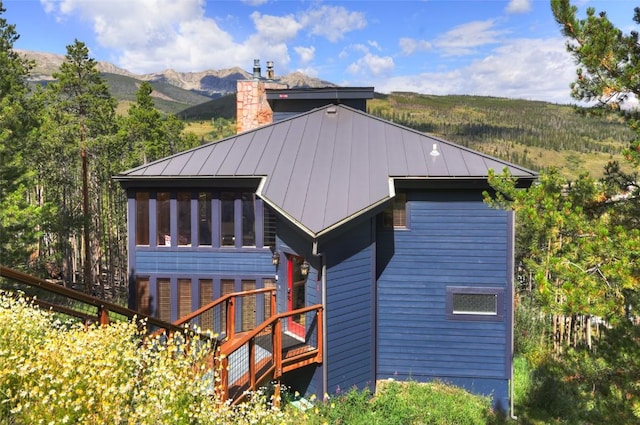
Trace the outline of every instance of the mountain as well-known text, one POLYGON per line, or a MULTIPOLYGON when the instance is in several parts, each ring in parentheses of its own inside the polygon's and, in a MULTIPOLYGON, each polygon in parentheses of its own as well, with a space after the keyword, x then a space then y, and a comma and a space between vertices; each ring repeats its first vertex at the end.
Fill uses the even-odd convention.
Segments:
MULTIPOLYGON (((186 108, 235 93, 237 80, 250 79, 253 75, 238 67, 221 70, 208 70, 196 72, 179 72, 171 69, 147 74, 136 74, 107 62, 99 61, 97 68, 105 77, 110 86, 113 95, 121 101, 130 101, 135 100, 136 85, 143 81, 149 81, 154 88, 153 96, 162 101, 157 103, 157 107, 163 111, 173 113, 186 108)), ((35 63, 30 80, 35 83, 45 83, 53 80, 53 76, 65 59, 64 55, 22 50, 16 51, 35 63)), ((292 87, 331 87, 336 85, 332 83, 308 76, 299 72, 295 72, 290 74, 278 77, 278 81, 292 87)))

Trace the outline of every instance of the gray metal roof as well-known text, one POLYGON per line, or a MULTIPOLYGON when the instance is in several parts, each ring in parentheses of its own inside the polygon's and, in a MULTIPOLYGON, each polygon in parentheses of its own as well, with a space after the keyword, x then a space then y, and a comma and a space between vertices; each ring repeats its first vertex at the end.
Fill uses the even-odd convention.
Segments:
POLYGON ((160 179, 236 178, 256 177, 262 179, 256 194, 310 235, 316 237, 324 234, 395 196, 393 180, 403 179, 431 181, 435 180, 486 179, 489 169, 500 171, 506 166, 514 177, 530 181, 538 177, 535 172, 495 158, 381 119, 343 105, 328 105, 282 121, 255 129, 126 171, 116 176, 117 180, 131 183, 160 179), (435 143, 439 156, 430 155, 435 143))

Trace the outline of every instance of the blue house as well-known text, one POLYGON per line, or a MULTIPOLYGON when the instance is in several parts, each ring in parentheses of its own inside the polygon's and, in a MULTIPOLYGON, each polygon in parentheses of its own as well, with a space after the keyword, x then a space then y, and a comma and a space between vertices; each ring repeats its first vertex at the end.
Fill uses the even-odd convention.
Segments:
MULTIPOLYGON (((131 281, 130 307, 171 322, 228 293, 274 287, 277 313, 317 304, 322 305, 322 359, 281 377, 302 393, 330 394, 356 387, 373 389, 379 380, 447 381, 476 393, 492 395, 495 406, 507 410, 509 401, 509 382, 512 376, 514 218, 510 212, 490 208, 483 203, 482 191, 488 189, 488 171, 507 168, 525 188, 537 177, 532 171, 367 114, 364 109, 373 88, 286 89, 259 78, 239 83, 238 93, 254 90, 249 98, 239 98, 238 121, 247 116, 247 105, 262 117, 276 118, 273 123, 242 130, 236 135, 116 175, 128 194, 129 262, 131 281)), ((258 325, 269 304, 255 301, 240 312, 243 330, 258 325)), ((288 334, 294 338, 308 332, 312 321, 300 314, 288 321, 288 334)))

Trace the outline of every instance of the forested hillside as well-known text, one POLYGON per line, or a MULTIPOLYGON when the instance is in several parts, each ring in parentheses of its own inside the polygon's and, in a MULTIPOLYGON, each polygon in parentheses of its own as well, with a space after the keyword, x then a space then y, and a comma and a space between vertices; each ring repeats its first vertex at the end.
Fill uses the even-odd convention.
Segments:
POLYGON ((595 115, 584 109, 577 110, 574 106, 552 104, 544 102, 492 97, 466 96, 438 96, 409 93, 394 93, 390 95, 380 95, 368 102, 368 111, 372 114, 524 166, 536 170, 556 166, 566 178, 575 178, 581 173, 588 172, 593 176, 602 176, 605 164, 612 160, 623 161, 622 149, 628 145, 635 135, 625 124, 620 114, 599 112, 595 115))

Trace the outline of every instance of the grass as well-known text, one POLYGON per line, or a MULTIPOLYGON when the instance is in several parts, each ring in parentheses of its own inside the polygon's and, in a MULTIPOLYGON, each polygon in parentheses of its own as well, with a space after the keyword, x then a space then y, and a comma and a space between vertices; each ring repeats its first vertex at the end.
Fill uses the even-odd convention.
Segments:
POLYGON ((378 391, 374 396, 367 391, 352 390, 326 402, 315 406, 307 421, 309 425, 333 424, 366 425, 409 425, 413 424, 466 425, 497 424, 505 423, 506 419, 501 415, 492 411, 490 398, 470 394, 464 390, 438 382, 426 383, 389 381, 379 383, 378 391))

